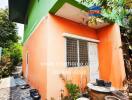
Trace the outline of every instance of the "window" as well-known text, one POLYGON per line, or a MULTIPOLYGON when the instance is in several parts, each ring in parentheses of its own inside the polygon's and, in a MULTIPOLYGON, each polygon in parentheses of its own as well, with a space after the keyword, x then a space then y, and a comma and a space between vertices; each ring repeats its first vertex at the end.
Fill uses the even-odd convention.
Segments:
POLYGON ((78 58, 77 45, 77 40, 73 39, 67 38, 67 43, 66 41, 67 45, 67 66, 70 67, 76 67, 78 64, 78 58))
POLYGON ((88 48, 87 41, 83 41, 79 40, 79 60, 80 66, 87 66, 88 64, 88 48))
POLYGON ((88 47, 87 43, 89 43, 87 41, 79 40, 70 38, 66 38, 66 49, 67 53, 66 51, 67 56, 66 54, 67 58, 67 67, 74 67, 83 66, 87 66, 88 64, 88 47))

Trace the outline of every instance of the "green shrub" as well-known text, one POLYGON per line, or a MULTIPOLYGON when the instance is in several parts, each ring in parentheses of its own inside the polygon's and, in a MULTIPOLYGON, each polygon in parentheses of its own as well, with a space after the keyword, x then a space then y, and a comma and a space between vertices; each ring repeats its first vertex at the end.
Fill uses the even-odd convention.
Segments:
POLYGON ((78 87, 77 85, 70 82, 67 82, 66 85, 66 87, 69 93, 69 98, 68 96, 69 100, 75 100, 79 97, 80 93, 79 85, 78 87))
POLYGON ((2 57, 0 63, 0 76, 3 77, 7 77, 12 74, 13 71, 15 71, 15 66, 16 66, 20 63, 22 62, 22 48, 21 44, 17 43, 12 43, 9 48, 3 48, 2 53, 2 57))

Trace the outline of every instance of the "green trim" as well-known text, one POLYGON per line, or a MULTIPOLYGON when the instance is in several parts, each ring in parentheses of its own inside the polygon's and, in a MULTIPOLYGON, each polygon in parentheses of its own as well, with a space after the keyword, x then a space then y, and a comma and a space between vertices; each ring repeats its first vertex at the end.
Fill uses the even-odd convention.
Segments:
POLYGON ((54 14, 66 3, 68 3, 82 10, 87 11, 88 8, 84 5, 75 0, 58 0, 54 6, 53 6, 49 12, 52 14, 54 14))
POLYGON ((55 4, 51 9, 49 12, 52 14, 54 14, 64 5, 65 1, 66 0, 61 1, 63 0, 58 0, 55 4))
POLYGON ((28 18, 28 22, 29 23, 25 24, 24 31, 23 43, 24 43, 28 40, 29 36, 31 36, 32 33, 43 17, 48 15, 48 13, 50 13, 54 14, 66 3, 68 3, 82 10, 87 10, 88 8, 84 5, 80 3, 79 4, 79 0, 30 0, 29 8, 28 9, 27 14, 28 18))
POLYGON ((67 2, 76 7, 82 9, 80 10, 84 10, 87 11, 88 9, 89 8, 79 2, 74 0, 66 0, 67 2))

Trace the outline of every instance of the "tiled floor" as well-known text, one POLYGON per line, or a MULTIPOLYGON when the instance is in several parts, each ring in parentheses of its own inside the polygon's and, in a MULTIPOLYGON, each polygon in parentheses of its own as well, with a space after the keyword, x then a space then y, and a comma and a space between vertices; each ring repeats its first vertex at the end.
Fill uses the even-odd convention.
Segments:
POLYGON ((0 89, 0 100, 32 100, 32 98, 31 98, 29 93, 29 89, 25 89, 23 90, 19 88, 21 87, 14 87, 12 88, 8 88, 0 89))

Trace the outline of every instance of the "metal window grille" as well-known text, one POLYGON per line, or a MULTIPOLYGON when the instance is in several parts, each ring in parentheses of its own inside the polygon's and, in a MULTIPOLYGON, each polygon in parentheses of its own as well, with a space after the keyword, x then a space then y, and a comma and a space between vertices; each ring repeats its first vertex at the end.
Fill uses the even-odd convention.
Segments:
POLYGON ((79 40, 79 66, 87 66, 88 64, 88 46, 87 43, 89 42, 85 41, 79 40))
POLYGON ((87 41, 77 40, 78 39, 67 38, 66 41, 66 46, 67 50, 66 48, 67 52, 66 54, 67 58, 67 67, 74 67, 83 66, 87 66, 88 64, 88 52, 87 41))
POLYGON ((77 40, 69 38, 67 38, 67 43, 66 41, 67 46, 66 44, 67 48, 67 67, 77 67, 78 62, 77 49, 77 40))

